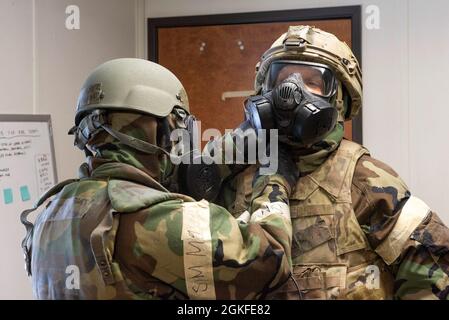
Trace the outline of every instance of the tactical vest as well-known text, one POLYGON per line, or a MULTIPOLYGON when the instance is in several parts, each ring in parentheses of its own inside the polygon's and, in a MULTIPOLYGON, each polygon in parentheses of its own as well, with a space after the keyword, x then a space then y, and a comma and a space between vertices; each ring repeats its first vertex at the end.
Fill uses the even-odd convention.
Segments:
MULTIPOLYGON (((337 150, 314 172, 299 179, 296 188, 290 199, 290 205, 293 230, 292 257, 293 267, 291 279, 278 291, 273 295, 273 299, 391 299, 393 292, 393 277, 383 259, 370 248, 367 239, 358 222, 353 209, 351 197, 351 186, 356 164, 361 156, 370 153, 364 147, 344 139, 337 150)), ((249 173, 238 178, 235 210, 242 210, 248 199, 249 173)))

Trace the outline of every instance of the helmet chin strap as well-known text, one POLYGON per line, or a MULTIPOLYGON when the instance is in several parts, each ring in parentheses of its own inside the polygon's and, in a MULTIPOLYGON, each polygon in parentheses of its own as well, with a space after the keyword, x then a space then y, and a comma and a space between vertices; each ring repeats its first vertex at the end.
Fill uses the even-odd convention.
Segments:
POLYGON ((128 135, 122 133, 114 129, 105 123, 100 126, 113 137, 118 140, 122 143, 132 148, 144 153, 153 155, 164 154, 170 157, 170 153, 162 148, 155 145, 128 135))
MULTIPOLYGON (((78 125, 70 129, 69 134, 75 134, 75 139, 74 144, 86 153, 86 156, 93 156, 92 152, 87 147, 89 141, 95 137, 99 133, 104 130, 111 136, 123 144, 143 153, 157 156, 162 155, 167 156, 168 161, 179 164, 190 163, 193 158, 198 155, 198 151, 191 148, 181 155, 177 155, 169 152, 165 149, 156 145, 123 133, 111 127, 107 119, 107 112, 100 110, 96 110, 90 114, 85 116, 78 125)), ((181 121, 186 130, 192 130, 188 127, 193 125, 194 118, 185 114, 178 114, 175 109, 174 114, 177 120, 181 121)), ((180 165, 174 165, 175 169, 180 165)))
POLYGON ((99 110, 97 110, 83 118, 79 125, 70 129, 69 134, 75 134, 75 145, 86 152, 92 154, 87 148, 88 141, 92 139, 96 135, 103 130, 119 141, 123 144, 144 153, 153 155, 164 154, 170 156, 169 152, 158 146, 120 132, 112 128, 107 122, 107 117, 105 113, 99 110))

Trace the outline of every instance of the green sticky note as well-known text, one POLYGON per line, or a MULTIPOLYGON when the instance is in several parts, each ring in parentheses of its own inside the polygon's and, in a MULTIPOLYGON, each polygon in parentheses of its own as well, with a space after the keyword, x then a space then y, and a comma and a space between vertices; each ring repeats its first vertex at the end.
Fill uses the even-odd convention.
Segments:
POLYGON ((20 188, 20 192, 22 200, 22 201, 26 201, 30 200, 30 195, 29 191, 28 186, 21 186, 20 188))
POLYGON ((5 204, 9 204, 13 202, 13 196, 12 189, 10 188, 6 189, 3 189, 4 202, 5 204))

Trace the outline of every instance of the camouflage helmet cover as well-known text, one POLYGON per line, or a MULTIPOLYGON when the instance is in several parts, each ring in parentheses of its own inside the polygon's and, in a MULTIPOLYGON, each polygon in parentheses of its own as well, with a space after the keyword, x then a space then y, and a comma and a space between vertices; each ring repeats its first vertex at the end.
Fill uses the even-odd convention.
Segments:
POLYGON ((310 26, 290 26, 288 32, 281 35, 263 55, 256 67, 256 71, 255 88, 256 92, 261 92, 266 77, 272 62, 279 60, 293 60, 317 63, 327 65, 334 73, 337 79, 343 84, 351 99, 348 111, 346 115, 347 120, 352 119, 358 112, 362 104, 362 74, 360 66, 352 51, 346 43, 338 39, 335 35, 310 26))

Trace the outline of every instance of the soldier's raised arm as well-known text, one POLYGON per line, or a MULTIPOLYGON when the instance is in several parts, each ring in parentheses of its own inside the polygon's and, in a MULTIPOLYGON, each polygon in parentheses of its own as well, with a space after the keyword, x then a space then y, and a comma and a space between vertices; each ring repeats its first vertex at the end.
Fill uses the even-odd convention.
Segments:
MULTIPOLYGON (((33 208, 22 213, 21 220, 28 231, 22 245, 25 255, 28 274, 32 276, 33 289, 36 299, 253 299, 262 298, 286 281, 290 274, 290 248, 292 234, 288 199, 297 178, 296 165, 285 151, 280 157, 271 156, 269 165, 280 160, 278 170, 267 176, 260 174, 254 181, 254 190, 247 212, 237 220, 226 210, 205 200, 197 201, 182 192, 183 177, 180 164, 173 160, 182 157, 171 152, 176 141, 171 139, 173 132, 180 130, 188 136, 193 136, 194 117, 190 114, 186 92, 176 76, 160 65, 142 59, 115 59, 98 66, 87 79, 80 94, 74 127, 69 131, 75 135, 75 144, 86 153, 86 162, 81 165, 79 178, 62 182, 50 189, 33 208), (30 213, 39 208, 46 201, 46 205, 38 215, 34 224, 27 219, 30 213)), ((203 190, 207 190, 200 182, 195 185, 203 190)), ((190 155, 192 150, 188 149, 185 154, 190 155)))
POLYGON ((164 202, 157 203, 131 215, 123 215, 117 238, 118 245, 115 255, 126 276, 145 275, 135 280, 136 286, 145 287, 150 283, 157 297, 164 298, 172 297, 198 299, 257 299, 262 298, 286 282, 290 275, 291 260, 290 258, 292 233, 288 198, 296 178, 294 171, 284 165, 275 175, 258 175, 254 180, 254 189, 250 208, 237 219, 224 208, 206 201, 192 202, 174 199, 164 202), (126 238, 134 241, 120 241, 126 238), (138 255, 133 248, 139 248, 138 255), (133 236, 128 234, 132 230, 133 236))
POLYGON ((395 284, 391 283, 394 299, 449 299, 449 230, 434 212, 421 200, 411 194, 408 188, 399 176, 387 165, 368 156, 363 156, 358 163, 353 182, 353 194, 354 210, 371 246, 387 265, 394 279, 395 284))

